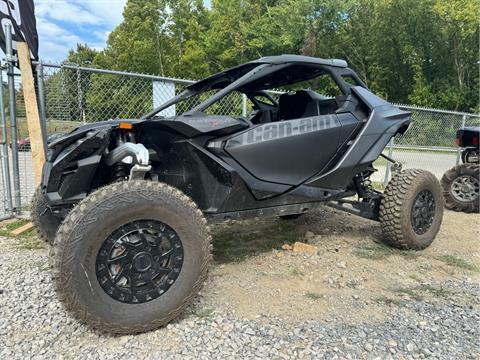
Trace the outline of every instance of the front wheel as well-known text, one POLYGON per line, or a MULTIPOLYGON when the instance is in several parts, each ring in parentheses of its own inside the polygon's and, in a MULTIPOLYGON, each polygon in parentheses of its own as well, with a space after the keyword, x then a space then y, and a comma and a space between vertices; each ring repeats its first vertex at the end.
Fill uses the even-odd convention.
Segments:
POLYGON ((81 321, 101 331, 123 334, 144 332, 164 325, 179 315, 199 291, 206 278, 210 256, 210 237, 206 221, 202 213, 188 197, 176 189, 164 184, 141 180, 111 184, 94 192, 76 206, 65 219, 58 231, 52 251, 54 286, 65 308, 81 321))
POLYGON ((382 224, 384 235, 384 241, 391 246, 403 249, 421 250, 429 246, 435 238, 440 228, 443 216, 443 199, 441 187, 436 177, 428 171, 416 169, 408 169, 395 175, 386 187, 380 206, 379 220, 382 224))

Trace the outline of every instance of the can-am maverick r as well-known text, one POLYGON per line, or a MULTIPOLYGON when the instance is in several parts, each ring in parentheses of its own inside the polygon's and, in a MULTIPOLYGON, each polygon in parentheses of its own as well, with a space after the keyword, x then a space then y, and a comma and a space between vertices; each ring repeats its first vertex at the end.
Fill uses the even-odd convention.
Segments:
POLYGON ((455 141, 456 145, 462 148, 461 158, 463 163, 456 166, 445 172, 441 180, 441 184, 444 192, 445 207, 450 210, 459 211, 469 213, 478 213, 480 210, 480 198, 479 194, 480 186, 480 168, 479 153, 480 147, 479 143, 480 133, 480 127, 465 127, 458 130, 456 136, 455 141))
POLYGON ((50 145, 41 186, 36 193, 33 210, 36 225, 52 245, 54 285, 64 306, 79 319, 99 329, 116 333, 131 333, 145 331, 168 323, 181 312, 200 289, 206 277, 210 256, 210 237, 206 219, 219 221, 262 216, 288 216, 302 214, 326 203, 359 216, 381 222, 386 242, 401 249, 423 249, 430 245, 439 230, 443 214, 443 199, 440 184, 433 175, 423 170, 412 169, 404 171, 394 162, 397 171, 383 193, 374 190, 370 176, 376 171, 372 165, 392 137, 407 130, 411 120, 410 115, 371 93, 346 62, 292 55, 262 58, 227 70, 195 83, 155 110, 137 120, 114 120, 82 126, 50 145))

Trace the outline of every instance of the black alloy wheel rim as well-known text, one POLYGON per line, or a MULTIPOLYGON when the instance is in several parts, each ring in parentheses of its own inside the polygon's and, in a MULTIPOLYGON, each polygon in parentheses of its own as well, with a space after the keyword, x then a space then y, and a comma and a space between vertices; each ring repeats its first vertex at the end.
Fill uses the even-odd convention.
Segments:
POLYGON ((415 198, 412 206, 411 217, 412 226, 414 231, 417 235, 423 235, 430 229, 435 217, 435 213, 436 207, 435 200, 432 192, 428 190, 422 190, 417 194, 415 198))
POLYGON ((452 194, 455 199, 461 202, 471 202, 477 200, 479 196, 480 183, 478 179, 472 176, 468 175, 464 175, 458 177, 452 182, 451 189, 452 194))
POLYGON ((179 275, 183 264, 184 254, 182 243, 177 233, 169 226, 159 221, 153 220, 137 220, 122 226, 113 232, 103 243, 97 255, 96 264, 96 274, 98 282, 104 291, 112 298, 123 303, 136 304, 145 303, 155 299, 164 294, 173 284, 179 275))

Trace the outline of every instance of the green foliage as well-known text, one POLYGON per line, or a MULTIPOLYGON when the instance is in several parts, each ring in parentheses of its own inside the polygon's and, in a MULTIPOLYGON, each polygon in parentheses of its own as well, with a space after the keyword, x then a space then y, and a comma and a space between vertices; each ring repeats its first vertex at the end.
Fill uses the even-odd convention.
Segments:
POLYGON ((439 258, 441 261, 451 266, 456 267, 463 269, 465 269, 476 272, 479 272, 479 268, 475 265, 461 258, 457 257, 453 255, 444 255, 439 258))
MULTIPOLYGON (((211 8, 206 8, 202 0, 128 0, 124 10, 124 21, 110 33, 107 48, 98 53, 82 44, 70 52, 67 61, 99 67, 175 77, 197 79, 258 57, 285 53, 302 54, 326 58, 344 58, 373 91, 393 102, 404 103, 463 111, 476 111, 480 109, 478 93, 479 86, 478 51, 480 1, 476 0, 344 0, 211 0, 211 8)), ((151 89, 128 84, 115 84, 114 80, 104 76, 91 76, 91 88, 79 87, 85 95, 82 101, 100 114, 113 112, 119 116, 139 116, 141 110, 153 106, 141 100, 151 98, 151 89), (127 105, 119 95, 128 93, 133 95, 127 105)), ((50 78, 48 86, 55 88, 63 95, 72 97, 69 107, 73 119, 84 115, 89 121, 89 114, 83 114, 75 97, 79 89, 69 87, 59 74, 50 78)), ((445 129, 445 142, 451 145, 452 129, 445 129)), ((429 119, 419 119, 423 126, 429 124, 429 119)), ((52 102, 47 108, 61 105, 52 102)))

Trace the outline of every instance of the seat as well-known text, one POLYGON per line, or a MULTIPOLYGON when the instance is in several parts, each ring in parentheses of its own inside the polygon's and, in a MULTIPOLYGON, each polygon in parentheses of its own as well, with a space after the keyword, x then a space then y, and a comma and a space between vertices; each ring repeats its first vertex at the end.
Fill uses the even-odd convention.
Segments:
POLYGON ((309 95, 304 91, 298 91, 293 93, 284 93, 280 95, 278 102, 278 120, 287 120, 294 119, 302 117, 311 99, 309 95))
POLYGON ((336 100, 327 98, 311 90, 300 90, 293 93, 285 93, 280 96, 278 102, 279 113, 278 120, 287 120, 321 115, 334 112, 335 110, 330 104, 336 100))

